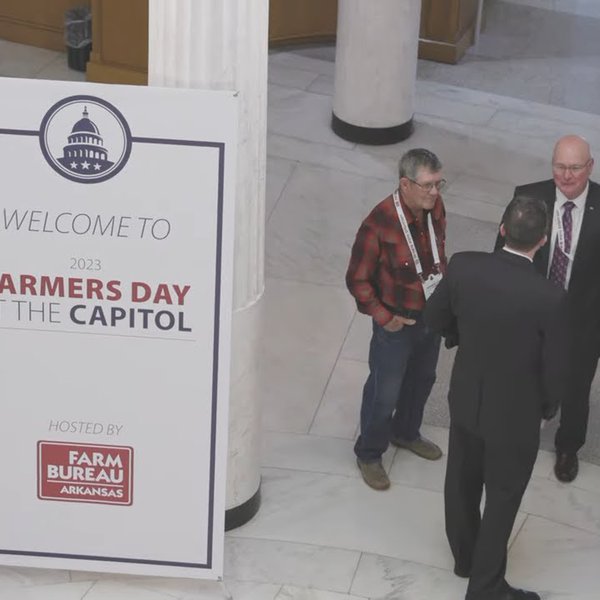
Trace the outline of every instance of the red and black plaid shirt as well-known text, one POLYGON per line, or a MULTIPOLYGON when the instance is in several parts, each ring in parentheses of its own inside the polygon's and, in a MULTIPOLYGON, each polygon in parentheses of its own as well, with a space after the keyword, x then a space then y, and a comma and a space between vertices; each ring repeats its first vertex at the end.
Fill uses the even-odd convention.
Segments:
MULTIPOLYGON (((425 301, 421 280, 417 274, 414 262, 395 208, 393 197, 390 195, 376 206, 363 222, 356 236, 346 277, 347 287, 355 299, 359 311, 372 316, 380 326, 387 324, 395 314, 410 314, 409 311, 422 311, 425 301)), ((401 204, 421 261, 424 278, 435 271, 427 223, 427 213, 431 212, 436 241, 441 263, 441 272, 445 272, 447 262, 445 254, 445 211, 442 200, 438 197, 433 209, 423 213, 423 220, 417 220, 401 198, 401 204)))

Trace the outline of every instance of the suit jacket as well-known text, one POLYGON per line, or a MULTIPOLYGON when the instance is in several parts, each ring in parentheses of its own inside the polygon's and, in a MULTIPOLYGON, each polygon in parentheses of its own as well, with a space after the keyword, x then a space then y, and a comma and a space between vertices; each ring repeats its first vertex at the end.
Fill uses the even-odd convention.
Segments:
MULTIPOLYGON (((581 343, 590 341, 596 348, 600 343, 600 279, 599 275, 600 263, 600 185, 590 181, 586 205, 568 287, 568 316, 571 328, 576 330, 581 343)), ((552 179, 515 187, 514 196, 527 196, 543 200, 553 221, 555 216, 554 207, 556 200, 556 185, 552 179)), ((537 252, 534 261, 535 269, 546 278, 548 272, 550 244, 548 243, 537 252)), ((504 239, 498 234, 495 246, 496 250, 504 245, 504 239)))
POLYGON ((554 416, 564 392, 564 371, 562 367, 565 355, 563 310, 564 292, 537 273, 529 259, 499 249, 496 253, 466 252, 455 254, 449 263, 447 274, 428 301, 423 315, 430 329, 441 332, 457 327, 459 343, 451 378, 448 396, 452 421, 491 440, 538 444, 540 418, 554 416))

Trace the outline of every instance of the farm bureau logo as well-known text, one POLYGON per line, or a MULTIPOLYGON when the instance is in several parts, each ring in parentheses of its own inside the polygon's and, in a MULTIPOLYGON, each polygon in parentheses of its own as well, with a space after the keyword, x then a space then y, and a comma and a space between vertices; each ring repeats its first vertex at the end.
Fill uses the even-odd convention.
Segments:
POLYGON ((38 441, 38 499, 45 500, 127 505, 132 505, 133 465, 133 448, 126 446, 96 445, 78 444, 62 442, 38 441))
POLYGON ((45 115, 40 126, 39 140, 42 152, 46 160, 55 171, 69 180, 82 183, 97 183, 108 180, 122 170, 129 158, 132 145, 131 132, 125 119, 118 109, 105 100, 93 96, 82 95, 68 97, 54 104, 45 115))

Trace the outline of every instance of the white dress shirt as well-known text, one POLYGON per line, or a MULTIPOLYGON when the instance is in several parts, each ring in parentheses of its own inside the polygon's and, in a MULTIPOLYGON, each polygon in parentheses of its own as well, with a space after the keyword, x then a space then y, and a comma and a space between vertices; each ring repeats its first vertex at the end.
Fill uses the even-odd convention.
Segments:
MULTIPOLYGON (((589 182, 582 193, 576 198, 571 200, 575 205, 572 210, 572 223, 571 246, 569 254, 572 258, 575 256, 585 209, 589 186, 589 182)), ((552 229, 550 239, 549 258, 547 275, 549 275, 555 246, 557 242, 558 230, 556 221, 557 215, 557 206, 561 220, 564 212, 564 204, 569 201, 557 186, 556 191, 556 199, 552 219, 552 229)), ((565 287, 567 290, 570 280, 573 260, 571 259, 568 264, 566 276, 565 287)))

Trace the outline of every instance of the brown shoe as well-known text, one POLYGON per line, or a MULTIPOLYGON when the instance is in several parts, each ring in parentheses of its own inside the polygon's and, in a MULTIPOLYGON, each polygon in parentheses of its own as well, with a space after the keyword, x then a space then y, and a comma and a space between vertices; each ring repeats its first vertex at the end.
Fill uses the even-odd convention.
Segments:
POLYGON ((419 456, 428 460, 437 460, 441 458, 443 454, 441 449, 433 442, 422 436, 420 436, 416 439, 410 442, 408 442, 398 437, 391 436, 390 442, 394 445, 401 448, 407 449, 419 456))
POLYGON ((382 465, 381 460, 373 462, 364 462, 357 458, 357 464, 364 480, 367 485, 376 490, 387 490, 390 486, 390 480, 382 465))
POLYGON ((568 483, 573 481, 577 477, 578 471, 578 458, 576 453, 558 452, 557 450, 554 470, 556 478, 562 482, 568 483))

